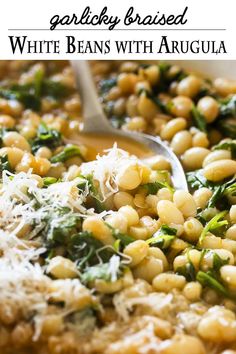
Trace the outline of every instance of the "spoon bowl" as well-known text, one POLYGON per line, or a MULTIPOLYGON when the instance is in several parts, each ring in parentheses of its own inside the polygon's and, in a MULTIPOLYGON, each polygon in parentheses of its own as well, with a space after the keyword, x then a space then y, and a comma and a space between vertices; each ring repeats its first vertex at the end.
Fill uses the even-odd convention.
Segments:
MULTIPOLYGON (((141 133, 137 133, 119 130, 112 127, 105 115, 98 97, 89 66, 89 64, 85 61, 70 61, 75 74, 76 81, 83 105, 83 114, 84 122, 83 131, 81 135, 81 140, 93 135, 96 138, 105 140, 106 136, 112 137, 112 145, 117 142, 118 148, 124 146, 124 142, 126 139, 130 146, 136 146, 138 145, 142 152, 144 152, 140 158, 145 157, 145 152, 150 151, 150 156, 156 154, 161 155, 168 159, 172 168, 172 181, 175 188, 176 189, 188 190, 188 187, 184 171, 180 162, 177 157, 169 147, 160 138, 141 133)), ((135 153, 131 150, 127 149, 128 152, 135 153)), ((73 140, 73 143, 79 142, 74 140, 73 140)), ((96 141, 94 141, 94 145, 96 145, 96 141)))

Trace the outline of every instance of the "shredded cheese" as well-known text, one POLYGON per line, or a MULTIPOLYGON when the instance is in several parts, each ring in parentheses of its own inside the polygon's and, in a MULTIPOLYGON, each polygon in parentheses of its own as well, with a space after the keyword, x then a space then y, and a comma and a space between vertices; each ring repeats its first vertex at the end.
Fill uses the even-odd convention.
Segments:
POLYGON ((92 175, 95 181, 99 182, 99 188, 101 193, 102 201, 106 200, 110 196, 118 191, 117 178, 118 173, 122 170, 130 166, 135 165, 144 165, 136 156, 132 155, 125 151, 117 147, 117 144, 114 144, 113 148, 106 150, 107 154, 101 155, 103 156, 98 155, 95 161, 88 162, 81 165, 81 174, 86 177, 87 176, 92 175))

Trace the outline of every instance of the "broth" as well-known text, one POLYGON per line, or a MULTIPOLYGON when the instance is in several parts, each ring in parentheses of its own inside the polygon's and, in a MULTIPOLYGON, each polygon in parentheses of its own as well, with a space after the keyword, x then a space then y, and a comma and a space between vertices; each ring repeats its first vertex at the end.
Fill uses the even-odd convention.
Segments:
POLYGON ((153 156, 153 151, 151 150, 145 145, 134 140, 123 137, 105 134, 89 133, 80 134, 73 138, 73 142, 85 144, 88 148, 88 152, 87 157, 90 160, 94 160, 98 154, 103 154, 105 150, 110 149, 116 142, 118 147, 127 151, 131 154, 136 156, 139 158, 143 159, 148 157, 153 156))

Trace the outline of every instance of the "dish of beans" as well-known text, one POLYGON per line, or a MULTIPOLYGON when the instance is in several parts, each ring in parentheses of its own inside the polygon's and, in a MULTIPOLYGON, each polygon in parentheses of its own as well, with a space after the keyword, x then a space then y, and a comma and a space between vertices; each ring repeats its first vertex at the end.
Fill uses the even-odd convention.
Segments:
POLYGON ((95 158, 91 158, 91 147, 81 142, 79 136, 83 128, 82 104, 69 63, 65 61, 1 61, 0 66, 0 348, 0 353, 78 354, 236 354, 236 91, 236 81, 220 78, 212 80, 195 73, 187 72, 179 66, 162 62, 155 63, 104 61, 91 61, 91 68, 102 106, 111 124, 119 129, 159 136, 177 155, 185 170, 189 191, 174 189, 171 162, 159 154, 143 160, 121 149, 115 144, 95 158))

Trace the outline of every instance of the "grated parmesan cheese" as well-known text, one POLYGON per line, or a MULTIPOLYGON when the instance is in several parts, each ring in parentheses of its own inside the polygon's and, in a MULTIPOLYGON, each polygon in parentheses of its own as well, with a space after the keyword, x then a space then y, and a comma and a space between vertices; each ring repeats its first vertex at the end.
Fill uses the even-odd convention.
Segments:
POLYGON ((135 165, 144 165, 136 156, 132 155, 125 151, 117 147, 117 144, 114 144, 113 148, 106 150, 107 154, 103 155, 102 156, 98 155, 95 161, 88 162, 81 165, 81 173, 84 177, 91 175, 93 176, 94 180, 98 182, 102 198, 102 201, 106 200, 110 196, 118 191, 117 179, 117 175, 121 170, 125 169, 130 166, 135 165))

